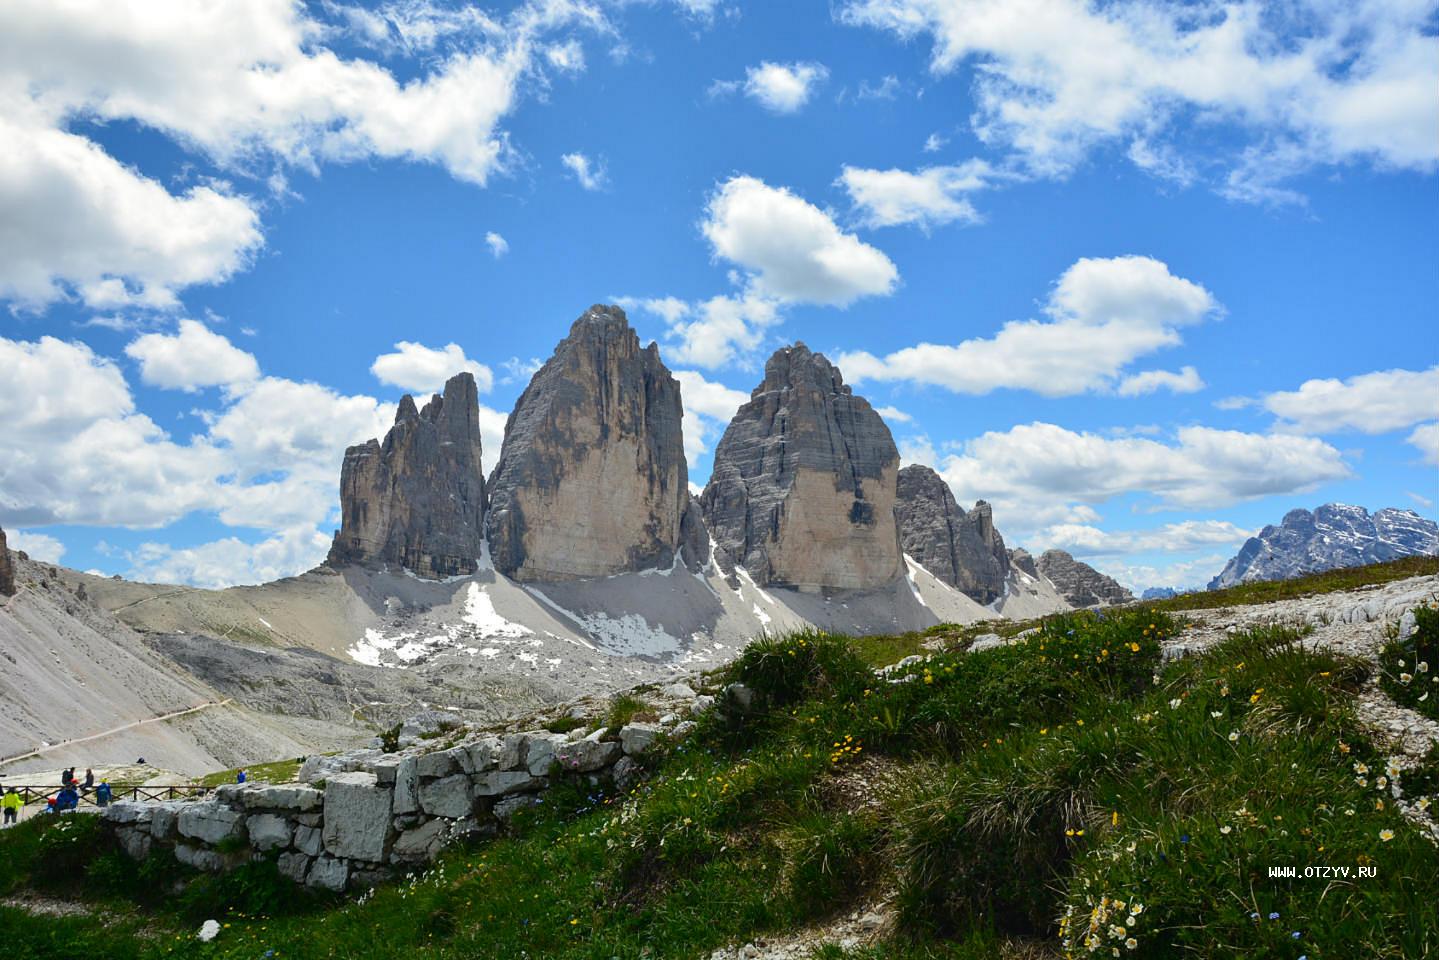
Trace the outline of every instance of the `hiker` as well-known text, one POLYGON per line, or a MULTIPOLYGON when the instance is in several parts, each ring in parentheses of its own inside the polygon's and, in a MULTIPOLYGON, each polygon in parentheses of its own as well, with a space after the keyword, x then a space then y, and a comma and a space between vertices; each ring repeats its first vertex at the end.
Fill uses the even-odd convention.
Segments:
POLYGON ((73 781, 71 784, 62 789, 56 797, 55 809, 59 812, 69 811, 77 809, 79 804, 79 796, 73 781))
POLYGON ((238 770, 236 777, 236 783, 243 784, 247 781, 247 775, 245 770, 242 768, 238 770))
POLYGON ((83 786, 82 793, 87 793, 94 788, 95 782, 95 775, 92 768, 87 768, 83 786))
POLYGON ((74 767, 63 769, 61 776, 61 786, 62 788, 70 786, 74 781, 74 767))
POLYGON ((18 821, 19 812, 23 806, 23 799, 11 786, 0 800, 0 809, 3 809, 3 819, 4 825, 11 825, 18 821))
POLYGON ((113 796, 112 789, 107 779, 103 779, 95 791, 95 802, 97 806, 102 807, 108 806, 113 796))

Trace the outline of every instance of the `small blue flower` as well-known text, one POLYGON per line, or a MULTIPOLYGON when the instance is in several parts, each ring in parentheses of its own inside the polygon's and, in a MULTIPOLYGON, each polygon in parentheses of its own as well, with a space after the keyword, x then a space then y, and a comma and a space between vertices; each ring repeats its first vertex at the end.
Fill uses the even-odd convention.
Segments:
POLYGON ((1296 940, 1301 938, 1301 931, 1294 931, 1291 933, 1291 937, 1296 940))
POLYGON ((1259 914, 1256 912, 1251 912, 1250 917, 1255 920, 1259 919, 1259 914))
POLYGON ((1268 919, 1272 920, 1276 920, 1280 918, 1280 914, 1277 912, 1272 912, 1268 915, 1268 919))
POLYGON ((1190 836, 1187 834, 1182 834, 1180 838, 1180 843, 1186 843, 1190 842, 1190 836))

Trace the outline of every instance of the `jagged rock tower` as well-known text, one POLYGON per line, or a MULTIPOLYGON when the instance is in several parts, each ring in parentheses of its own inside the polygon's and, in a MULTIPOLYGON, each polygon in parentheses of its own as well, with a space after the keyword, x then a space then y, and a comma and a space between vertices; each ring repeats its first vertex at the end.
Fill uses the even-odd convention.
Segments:
POLYGON ((697 509, 691 504, 681 429, 682 409, 679 383, 661 361, 656 343, 642 349, 621 308, 596 304, 577 320, 548 362, 533 377, 507 421, 502 455, 490 478, 491 504, 488 525, 491 551, 497 570, 520 581, 557 581, 606 576, 670 565, 683 545, 691 562, 703 562, 709 550, 697 509))
POLYGON ((1132 593, 1113 579, 1103 574, 1064 551, 1053 549, 1044 552, 1037 560, 1037 569, 1046 578, 1051 581, 1060 594, 1074 607, 1103 606, 1130 602, 1134 600, 1132 593))
POLYGON ((469 372, 456 375, 420 410, 408 394, 401 399, 395 422, 382 444, 373 439, 346 450, 341 479, 342 528, 336 535, 327 561, 331 566, 393 564, 430 578, 473 574, 482 551, 486 490, 482 467, 477 387, 469 372))
POLYGON ((12 562, 9 555, 4 531, 0 528, 0 595, 11 597, 15 592, 14 576, 12 562))
POLYGON ((700 503, 722 564, 742 566, 757 583, 806 589, 869 589, 892 582, 904 572, 895 514, 898 452, 887 426, 866 400, 853 394, 834 365, 799 342, 775 353, 766 364, 764 379, 733 418, 716 450, 713 474, 700 503))
POLYGON ((915 463, 899 471, 896 510, 903 549, 911 558, 937 577, 982 604, 988 604, 1001 597, 1010 568, 1009 556, 1001 536, 993 524, 990 504, 980 500, 968 514, 958 506, 947 483, 931 468, 915 463))

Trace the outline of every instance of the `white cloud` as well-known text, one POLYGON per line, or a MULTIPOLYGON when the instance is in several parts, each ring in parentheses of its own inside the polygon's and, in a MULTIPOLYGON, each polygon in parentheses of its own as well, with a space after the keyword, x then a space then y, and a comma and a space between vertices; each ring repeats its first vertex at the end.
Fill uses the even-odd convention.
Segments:
POLYGON ((1306 433, 1324 433, 1348 431, 1376 434, 1393 431, 1433 418, 1439 399, 1439 364, 1422 371, 1395 369, 1364 374, 1344 379, 1310 379, 1294 391, 1270 393, 1263 398, 1264 408, 1282 419, 1281 428, 1306 433))
POLYGON ((948 138, 941 136, 938 132, 933 132, 927 137, 923 147, 923 152, 928 153, 938 153, 948 142, 948 138))
POLYGON ((1194 426, 1180 429, 1172 443, 1137 437, 1110 438, 1038 422, 989 433, 962 444, 961 452, 944 458, 940 471, 961 500, 986 499, 1017 529, 1034 529, 1056 523, 1092 523, 1092 506, 1129 494, 1145 495, 1156 507, 1192 509, 1219 507, 1264 496, 1302 492, 1351 475, 1338 450, 1317 438, 1278 434, 1256 434, 1194 426))
MULTIPOLYGON (((1417 504, 1425 509, 1432 508, 1435 502, 1430 498, 1412 491, 1406 491, 1406 495, 1417 504)), ((1436 456, 1436 463, 1439 463, 1439 456, 1436 456)))
POLYGON ((8 549, 16 551, 23 551, 33 560, 50 563, 59 563, 66 551, 64 544, 56 538, 47 534, 18 530, 10 530, 7 534, 8 549))
POLYGON ((597 191, 603 189, 608 181, 607 173, 603 165, 593 162, 583 153, 575 152, 562 155, 561 160, 563 165, 583 188, 588 191, 597 191))
POLYGON ((479 409, 479 422, 483 455, 483 466, 487 472, 498 462, 502 449, 505 429, 508 419, 508 414, 480 404, 479 409))
POLYGON ((988 187, 994 172, 985 161, 972 160, 960 165, 928 167, 913 173, 898 169, 880 170, 845 166, 838 181, 845 188, 862 223, 872 228, 911 224, 927 228, 957 221, 977 224, 982 218, 964 194, 988 187))
POLYGON ((780 63, 765 61, 758 66, 747 68, 743 89, 745 94, 772 112, 786 114, 798 112, 811 98, 815 89, 828 78, 828 70, 823 64, 810 62, 780 63))
POLYGON ((381 382, 415 394, 423 395, 439 391, 448 379, 459 373, 467 371, 473 374, 479 392, 486 393, 492 389, 494 380, 492 371, 488 366, 468 358, 460 345, 451 342, 438 350, 415 342, 401 341, 394 344, 395 352, 378 356, 370 368, 371 373, 381 382))
POLYGON ((221 588, 239 584, 258 584, 293 575, 318 565, 326 556, 331 538, 314 527, 298 526, 281 531, 278 535, 254 544, 232 537, 184 548, 176 548, 164 543, 147 542, 127 555, 130 565, 129 578, 144 582, 186 584, 200 587, 221 588))
POLYGON ((750 362, 763 342, 766 330, 780 322, 777 301, 752 295, 730 296, 721 295, 691 304, 672 297, 640 301, 641 308, 665 319, 668 328, 666 352, 667 361, 717 368, 738 360, 750 362))
POLYGON ((33 308, 76 295, 98 309, 129 306, 173 308, 178 292, 192 285, 221 282, 246 266, 263 244, 256 203, 220 181, 202 181, 174 190, 124 164, 72 127, 75 122, 130 122, 155 131, 231 174, 283 185, 285 168, 382 158, 439 165, 459 180, 482 185, 504 168, 511 151, 500 121, 515 109, 522 81, 542 60, 557 68, 578 68, 568 41, 545 45, 544 36, 572 28, 611 31, 600 8, 580 0, 531 0, 497 21, 473 8, 450 8, 425 2, 390 3, 373 13, 337 4, 308 5, 286 0, 115 0, 98 15, 94 4, 17 0, 0 5, 0 223, 0 297, 33 308), (393 71, 379 61, 332 50, 332 39, 352 39, 422 58, 419 71, 393 71))
POLYGON ((1121 396, 1129 397, 1153 393, 1163 388, 1174 393, 1192 393, 1203 389, 1205 385, 1194 366, 1183 366, 1179 372, 1156 370, 1145 371, 1125 377, 1118 386, 1117 393, 1121 396))
POLYGON ((883 252, 840 230, 830 215, 785 189, 771 187, 754 177, 738 176, 726 181, 711 197, 701 227, 716 255, 749 271, 753 293, 786 301, 845 305, 862 296, 890 294, 898 281, 898 269, 883 252))
MULTIPOLYGON (((1140 357, 1181 342, 1180 327, 1198 323, 1219 309, 1214 297, 1203 286, 1172 274, 1166 264, 1148 257, 1128 256, 1109 259, 1080 259, 1061 276, 1044 309, 1050 319, 1007 322, 993 338, 975 338, 953 346, 924 343, 880 357, 862 351, 842 354, 837 361, 852 383, 868 380, 902 381, 939 386, 957 393, 980 395, 1002 388, 1027 389, 1052 397, 1113 390, 1127 365, 1140 357)), ((1189 379, 1181 374, 1176 381, 1185 386, 1189 379)))
POLYGON ((1418 427, 1407 437, 1406 442, 1414 446, 1421 452, 1423 460, 1426 464, 1439 466, 1439 423, 1429 423, 1418 427))
POLYGON ((564 43, 552 44, 545 47, 545 57, 549 64, 561 72, 575 74, 583 72, 586 65, 582 44, 576 39, 572 38, 564 43))
POLYGON ((509 245, 507 241, 503 236, 496 232, 491 231, 486 233, 485 238, 485 242, 494 258, 499 259, 509 252, 509 245))
POLYGON ((1136 594, 1150 587, 1168 587, 1182 591, 1201 589, 1222 569, 1229 557, 1222 554, 1209 554, 1196 558, 1176 561, 1172 563, 1159 565, 1143 563, 1126 562, 1125 558, 1096 558, 1092 564, 1103 573, 1112 577, 1136 594))
POLYGON ((750 399, 748 394, 708 380, 698 372, 680 370, 673 373, 680 383, 684 414, 682 425, 686 456, 689 461, 695 461, 709 449, 709 441, 718 433, 722 433, 740 407, 750 399))
POLYGON ((892 421, 896 423, 909 423, 913 420, 912 416, 892 406, 884 406, 876 408, 876 412, 887 421, 892 421))
POLYGON ((1170 552, 1178 553, 1222 546, 1238 546, 1254 534, 1227 521, 1211 520, 1193 520, 1163 525, 1155 529, 1136 531, 1107 531, 1088 524, 1057 524, 1038 532, 1029 538, 1028 546, 1039 549, 1058 548, 1081 557, 1138 553, 1170 552))
POLYGON ((142 381, 151 386, 195 392, 199 388, 215 386, 237 387, 259 378, 259 365, 253 355, 237 348, 225 337, 212 331, 196 320, 180 320, 176 334, 147 333, 125 347, 126 354, 140 364, 142 381))
POLYGON ((875 85, 866 80, 862 80, 856 94, 858 100, 894 100, 902 85, 895 75, 886 75, 875 85))
MULTIPOLYGON (((178 195, 112 158, 87 139, 46 125, 29 110, 12 110, 14 101, 4 93, 4 66, 0 66, 0 159, 0 247, 0 297, 34 309, 61 298, 77 296, 95 309, 174 306, 176 292, 190 285, 220 282, 247 265, 250 257, 263 243, 255 207, 220 184, 195 186, 178 195)), ((0 12, 0 38, 5 34, 4 14, 0 12)))
POLYGON ((897 440, 897 445, 900 455, 901 465, 905 466, 916 463, 935 468, 940 460, 937 450, 928 436, 920 435, 897 440))
MULTIPOLYGON (((1380 168, 1432 170, 1439 159, 1439 85, 1433 83, 1439 42, 1432 32, 1433 3, 1367 0, 1276 5, 1247 0, 1220 6, 1131 0, 1096 5, 1085 0, 851 0, 839 12, 844 22, 890 30, 906 38, 925 33, 933 40, 931 70, 939 76, 973 63, 975 111, 970 120, 980 139, 1012 149, 1036 172, 1063 175, 1101 144, 1144 143, 1136 158, 1143 166, 1196 130, 1196 115, 1207 131, 1223 130, 1228 136, 1207 136, 1192 156, 1207 165, 1255 170, 1280 164, 1288 174, 1319 164, 1371 161, 1380 168)), ((1254 186, 1248 199, 1273 202, 1273 185, 1241 175, 1254 186)), ((1161 166, 1175 170, 1172 154, 1161 166)))

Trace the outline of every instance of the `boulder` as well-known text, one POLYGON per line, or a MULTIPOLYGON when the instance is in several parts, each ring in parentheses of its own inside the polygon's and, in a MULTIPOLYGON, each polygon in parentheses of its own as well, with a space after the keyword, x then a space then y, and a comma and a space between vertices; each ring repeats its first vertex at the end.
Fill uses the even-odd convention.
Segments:
POLYGON ((291 852, 284 852, 279 855, 276 862, 276 866, 279 873, 297 884, 304 883, 311 858, 303 853, 291 852))
POLYGON ((349 868, 345 861, 327 856, 322 856, 314 860, 305 881, 308 886, 337 892, 343 892, 349 880, 349 868))
POLYGON ((892 583, 904 573, 895 509, 899 454, 887 426, 866 400, 853 394, 837 367, 799 342, 776 352, 766 364, 764 379, 731 421, 715 451, 713 474, 699 502, 720 563, 727 572, 739 566, 760 585, 775 585, 810 591, 877 588, 892 583))
POLYGON ((419 779, 417 757, 404 757, 397 766, 394 783, 393 810, 394 815, 412 813, 419 809, 419 779))
POLYGON ((251 846, 258 851, 265 852, 274 849, 283 849, 289 847, 292 839, 292 827, 289 821, 277 814, 263 813, 249 816, 246 821, 246 828, 251 846))
POLYGON ((661 733, 661 728, 657 725, 641 723, 631 723, 622 727, 620 733, 620 739, 623 752, 628 756, 642 755, 649 750, 661 733))
POLYGON ((438 578, 475 573, 482 550, 486 489, 481 463, 478 393, 473 374, 466 372, 454 376, 421 410, 409 394, 401 399, 394 424, 382 443, 373 439, 346 450, 341 477, 341 529, 336 535, 327 562, 331 566, 395 564, 422 576, 438 578))
POLYGON ((420 807, 426 814, 453 819, 459 819, 470 815, 473 808, 473 793, 469 777, 461 772, 450 776, 422 783, 419 792, 420 807))
POLYGON ((444 820, 436 819, 427 822, 413 829, 402 832, 396 840, 391 853, 391 861, 396 862, 418 863, 427 861, 437 854, 445 836, 447 825, 444 820))
POLYGON ((168 801, 154 805, 151 813, 150 834, 156 841, 166 841, 173 840, 178 832, 178 822, 180 814, 188 804, 184 801, 168 801))
POLYGON ((216 851, 184 843, 176 845, 174 849, 174 855, 177 861, 193 868, 207 872, 217 873, 223 871, 227 865, 224 857, 216 851))
POLYGON ((458 768, 455 758, 450 752, 446 751, 423 754, 416 759, 416 769, 419 776, 423 779, 431 779, 445 777, 455 772, 458 768))
POLYGON ((1039 557, 1037 564, 1040 574, 1053 583, 1057 591, 1073 606, 1078 608, 1111 605, 1134 601, 1133 594, 1116 581, 1061 550, 1048 550, 1039 557))
POLYGON ((189 804, 181 811, 178 820, 178 832, 184 837, 201 841, 212 846, 229 839, 242 836, 245 828, 244 818, 242 814, 215 800, 208 800, 189 804))
POLYGON ((898 472, 896 513, 904 552, 934 576, 983 604, 988 604, 1002 596, 1010 565, 1009 556, 1002 539, 994 528, 989 504, 980 500, 968 514, 957 504, 947 483, 932 468, 913 463, 898 472))
POLYGON ((504 751, 503 742, 499 737, 487 737, 466 746, 469 757, 467 772, 474 773, 480 773, 497 767, 504 751))
POLYGON ((627 791, 638 783, 643 774, 643 770, 638 761, 629 756, 624 756, 617 761, 612 770, 613 779, 616 788, 622 791, 627 791))
POLYGON ((131 827, 118 827, 115 835, 122 848, 130 858, 137 861, 147 859, 151 850, 153 841, 151 835, 141 827, 131 827))
POLYGON ((322 830, 316 826, 300 825, 296 827, 293 843, 297 850, 311 857, 320 855, 324 849, 322 830))
POLYGON ((533 377, 507 421, 502 453, 490 479, 489 545, 496 569, 520 581, 560 581, 607 576, 671 565, 682 546, 696 565, 708 558, 708 547, 697 511, 691 509, 681 427, 682 409, 679 384, 661 361, 656 343, 643 348, 619 307, 595 305, 577 320, 550 358, 533 377))
POLYGON ((238 798, 246 809, 284 810, 298 812, 309 812, 322 809, 324 795, 322 791, 306 786, 274 786, 263 784, 256 784, 251 789, 240 792, 238 798))
POLYGON ((554 757, 564 771, 575 773, 591 773, 601 770, 616 761, 622 754, 621 744, 617 742, 592 740, 588 738, 558 745, 554 757))
POLYGON ((503 822, 507 822, 520 810, 537 805, 541 802, 541 798, 532 794, 519 794, 502 799, 494 805, 493 813, 496 818, 503 822))
POLYGON ((539 788, 547 783, 545 778, 531 775, 527 770, 518 771, 493 771, 476 776, 474 783, 474 794, 479 797, 496 797, 539 788))
POLYGON ((563 735, 551 734, 544 735, 530 735, 526 746, 525 757, 526 768, 532 776, 543 776, 548 774, 556 758, 556 752, 560 745, 568 741, 563 735))
POLYGON ((361 772, 338 774, 328 781, 324 793, 324 815, 323 840, 326 851, 336 857, 383 862, 387 853, 390 839, 392 794, 389 788, 378 784, 375 774, 361 772))

